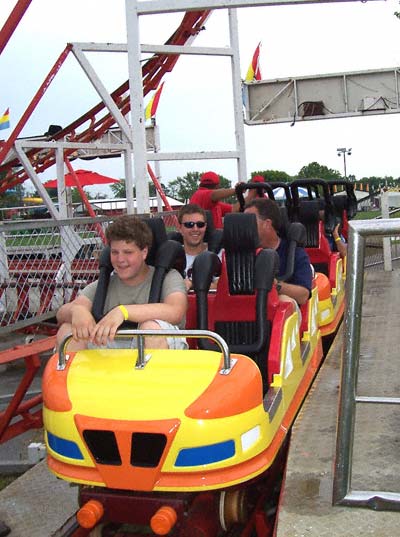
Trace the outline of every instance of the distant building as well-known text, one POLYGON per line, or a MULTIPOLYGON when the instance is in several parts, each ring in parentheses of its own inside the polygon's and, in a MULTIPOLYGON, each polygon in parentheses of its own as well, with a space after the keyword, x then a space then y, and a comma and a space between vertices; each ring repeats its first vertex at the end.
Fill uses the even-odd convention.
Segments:
POLYGON ((354 193, 357 199, 357 207, 358 211, 368 211, 374 208, 373 198, 370 194, 370 192, 357 190, 354 190, 354 193))
MULTIPOLYGON (((112 198, 108 199, 104 199, 88 200, 96 214, 103 215, 118 215, 124 213, 127 205, 126 198, 112 198)), ((178 210, 184 203, 167 196, 165 197, 173 210, 178 210)), ((150 197, 149 199, 151 212, 158 212, 158 201, 157 197, 150 197)), ((79 204, 74 209, 74 214, 75 216, 87 214, 86 208, 83 204, 79 204)), ((162 211, 166 211, 164 204, 162 204, 162 211)), ((134 200, 134 207, 136 207, 136 200, 134 200)))

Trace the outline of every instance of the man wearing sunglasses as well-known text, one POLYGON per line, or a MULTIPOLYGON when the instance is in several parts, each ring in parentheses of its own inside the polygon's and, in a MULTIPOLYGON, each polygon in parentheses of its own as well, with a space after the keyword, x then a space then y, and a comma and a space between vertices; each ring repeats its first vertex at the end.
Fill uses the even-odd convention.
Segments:
MULTIPOLYGON (((187 204, 181 208, 178 214, 179 230, 182 236, 186 258, 185 281, 186 287, 189 291, 192 286, 192 268, 195 257, 199 254, 207 249, 207 243, 204 242, 204 239, 207 227, 207 220, 205 211, 198 204, 187 204)), ((214 278, 210 288, 216 288, 218 279, 214 278)))

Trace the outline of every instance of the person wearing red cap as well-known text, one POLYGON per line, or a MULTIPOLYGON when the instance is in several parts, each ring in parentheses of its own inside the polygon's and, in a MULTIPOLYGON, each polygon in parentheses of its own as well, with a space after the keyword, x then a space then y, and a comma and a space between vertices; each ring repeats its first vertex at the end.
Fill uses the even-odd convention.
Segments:
POLYGON ((263 175, 255 175, 248 181, 252 183, 257 183, 257 182, 261 183, 265 183, 267 182, 263 175))
MULTIPOLYGON (((266 179, 261 175, 255 175, 251 177, 251 179, 247 182, 252 183, 267 183, 266 179)), ((261 190, 262 189, 258 189, 253 192, 257 193, 254 195, 257 197, 263 198, 261 197, 268 197, 267 193, 266 192, 261 190)))
POLYGON ((240 209, 238 203, 234 205, 221 201, 235 194, 235 188, 219 188, 220 181, 220 177, 217 173, 210 171, 201 174, 199 188, 192 196, 189 201, 189 203, 197 204, 205 210, 211 211, 215 228, 222 228, 224 215, 231 212, 236 212, 240 209))

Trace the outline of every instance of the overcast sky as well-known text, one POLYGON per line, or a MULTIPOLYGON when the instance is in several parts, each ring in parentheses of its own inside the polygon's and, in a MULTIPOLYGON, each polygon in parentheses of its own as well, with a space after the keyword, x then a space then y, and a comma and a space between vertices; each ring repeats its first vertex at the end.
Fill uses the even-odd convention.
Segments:
MULTIPOLYGON (((357 2, 246 8, 238 9, 241 69, 244 78, 255 47, 262 41, 260 62, 262 77, 266 79, 392 68, 399 66, 399 43, 400 21, 392 14, 400 8, 397 0, 357 2)), ((68 42, 126 42, 125 0, 33 0, 23 19, 0 57, 0 113, 10 107, 11 130, 0 132, 1 138, 9 135, 52 66, 68 42)), ((386 117, 380 116, 301 122, 292 127, 287 123, 274 125, 245 127, 248 177, 252 171, 267 169, 283 170, 294 176, 305 164, 316 161, 343 173, 343 159, 337 156, 336 147, 352 148, 352 154, 347 160, 347 172, 359 179, 366 176, 387 176, 400 177, 397 136, 400 118, 396 113, 386 117)), ((165 84, 157 115, 157 122, 160 128, 161 149, 167 151, 214 150, 234 150, 234 136, 229 58, 180 57, 175 69, 165 77, 165 84)), ((68 125, 100 100, 72 55, 62 68, 23 132, 24 136, 43 134, 50 124, 68 125)), ((235 161, 218 161, 209 162, 193 161, 166 163, 161 164, 162 181, 166 183, 189 171, 215 170, 234 182, 238 180, 235 161)), ((110 92, 128 78, 126 54, 89 56, 110 92)), ((179 24, 182 14, 141 17, 141 43, 163 43, 179 24)), ((225 46, 229 44, 227 12, 219 9, 207 21, 206 28, 195 41, 194 45, 225 46)), ((76 161, 75 168, 93 169, 118 178, 124 176, 122 159, 97 161, 76 161)), ((4 24, 17 0, 0 0, 0 26, 4 24)), ((52 169, 41 176, 45 180, 56 176, 52 169)))

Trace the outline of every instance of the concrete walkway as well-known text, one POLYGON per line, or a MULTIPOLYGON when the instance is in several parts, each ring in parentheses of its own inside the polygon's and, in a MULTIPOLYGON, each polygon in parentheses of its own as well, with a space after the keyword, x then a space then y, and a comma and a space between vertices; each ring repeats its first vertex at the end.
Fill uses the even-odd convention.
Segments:
MULTIPOLYGON (((340 331, 293 427, 281 507, 279 512, 277 537, 376 537, 398 537, 400 533, 400 512, 376 511, 367 508, 332 506, 333 468, 335 457, 342 340, 340 331)), ((360 359, 357 394, 365 396, 376 396, 399 397, 400 362, 398 352, 400 341, 400 271, 384 272, 366 272, 363 302, 360 359)), ((393 405, 365 404, 357 407, 354 443, 352 489, 365 490, 400 492, 400 441, 399 410, 393 405)))

